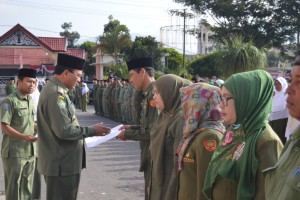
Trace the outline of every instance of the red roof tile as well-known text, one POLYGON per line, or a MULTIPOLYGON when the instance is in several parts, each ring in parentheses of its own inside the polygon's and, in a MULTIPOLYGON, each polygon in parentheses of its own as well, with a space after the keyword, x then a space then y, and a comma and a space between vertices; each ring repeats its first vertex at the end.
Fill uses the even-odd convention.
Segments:
POLYGON ((86 55, 87 56, 84 49, 76 48, 68 48, 67 50, 67 54, 78 57, 84 59, 86 59, 86 55))
POLYGON ((67 43, 67 38, 62 38, 46 37, 38 37, 41 41, 48 45, 53 51, 61 52, 62 51, 66 51, 67 43))

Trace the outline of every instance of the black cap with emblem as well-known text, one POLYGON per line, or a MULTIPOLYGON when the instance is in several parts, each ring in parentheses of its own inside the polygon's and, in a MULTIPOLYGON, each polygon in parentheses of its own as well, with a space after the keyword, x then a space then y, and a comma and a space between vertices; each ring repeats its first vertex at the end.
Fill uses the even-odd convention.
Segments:
POLYGON ((26 68, 22 68, 18 70, 18 78, 22 77, 26 77, 35 78, 37 77, 37 71, 33 69, 26 68))
POLYGON ((128 71, 132 70, 133 69, 147 67, 153 67, 153 60, 149 57, 138 57, 140 58, 136 58, 131 60, 127 62, 128 71))
POLYGON ((85 62, 85 60, 78 57, 72 56, 67 54, 59 53, 57 59, 57 66, 60 66, 74 69, 81 70, 82 70, 85 62))

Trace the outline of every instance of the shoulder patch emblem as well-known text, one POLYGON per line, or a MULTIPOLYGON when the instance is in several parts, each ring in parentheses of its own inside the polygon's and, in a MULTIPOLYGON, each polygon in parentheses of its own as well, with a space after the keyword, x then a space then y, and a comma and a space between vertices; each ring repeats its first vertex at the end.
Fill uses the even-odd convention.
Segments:
POLYGON ((153 99, 152 98, 149 102, 149 103, 151 107, 155 107, 155 103, 153 99))
POLYGON ((214 151, 216 149, 217 145, 217 144, 216 140, 205 140, 204 143, 204 145, 207 151, 214 151))
POLYGON ((3 109, 5 110, 9 110, 10 108, 10 103, 5 101, 4 103, 3 101, 3 109))
POLYGON ((64 102, 64 97, 62 96, 58 96, 57 103, 59 107, 65 107, 66 105, 65 100, 64 102))

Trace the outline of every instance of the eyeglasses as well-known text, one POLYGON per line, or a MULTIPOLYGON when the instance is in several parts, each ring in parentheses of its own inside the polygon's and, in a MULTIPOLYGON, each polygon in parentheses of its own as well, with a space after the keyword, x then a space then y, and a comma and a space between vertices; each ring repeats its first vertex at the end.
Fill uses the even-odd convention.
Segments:
POLYGON ((220 99, 221 101, 224 106, 228 106, 228 100, 233 99, 235 98, 231 97, 227 97, 220 95, 220 99))

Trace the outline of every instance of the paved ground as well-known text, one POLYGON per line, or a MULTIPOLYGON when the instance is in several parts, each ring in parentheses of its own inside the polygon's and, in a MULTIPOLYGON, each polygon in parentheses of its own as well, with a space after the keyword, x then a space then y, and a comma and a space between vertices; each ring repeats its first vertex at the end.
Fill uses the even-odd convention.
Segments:
MULTIPOLYGON (((143 173, 138 172, 139 166, 139 157, 140 151, 138 142, 130 141, 121 141, 114 139, 111 140, 94 148, 87 149, 87 169, 83 170, 81 177, 81 180, 78 197, 79 200, 140 200, 144 199, 144 189, 143 173)), ((88 105, 88 112, 84 113, 78 110, 77 114, 79 121, 82 126, 90 125, 95 123, 102 122, 111 127, 119 125, 119 123, 113 121, 93 114, 93 105, 88 105)), ((2 163, 0 159, 0 200, 5 199, 4 194, 4 181, 2 163)), ((42 199, 45 200, 45 187, 43 182, 42 189, 42 199)), ((2 137, 0 137, 0 141, 2 141, 2 137)), ((0 99, 4 97, 0 97, 0 99)))

